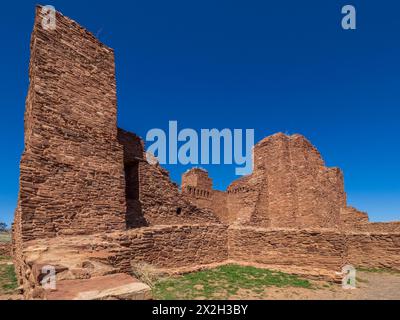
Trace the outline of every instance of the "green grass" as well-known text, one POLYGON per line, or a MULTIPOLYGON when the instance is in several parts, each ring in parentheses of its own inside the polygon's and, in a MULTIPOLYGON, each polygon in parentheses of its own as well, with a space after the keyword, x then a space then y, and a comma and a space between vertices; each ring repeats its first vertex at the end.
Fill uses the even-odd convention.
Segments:
MULTIPOLYGON (((14 265, 0 264, 0 295, 11 294, 18 286, 17 280, 14 268, 14 265)), ((7 257, 4 257, 0 256, 0 260, 7 260, 7 257)))
POLYGON ((271 287, 293 287, 312 288, 311 284, 308 280, 302 279, 297 276, 275 271, 248 266, 230 265, 226 265, 214 269, 191 273, 177 277, 161 280, 155 283, 153 287, 153 294, 155 299, 164 300, 195 299, 227 299, 237 294, 239 290, 243 290, 249 293, 253 296, 262 296, 266 288, 271 287))

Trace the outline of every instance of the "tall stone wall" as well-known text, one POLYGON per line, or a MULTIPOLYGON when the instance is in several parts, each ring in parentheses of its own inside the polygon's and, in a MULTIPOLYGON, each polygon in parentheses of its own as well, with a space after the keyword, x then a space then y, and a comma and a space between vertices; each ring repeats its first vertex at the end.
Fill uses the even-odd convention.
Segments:
MULTIPOLYGON (((222 223, 228 224, 231 222, 232 218, 230 217, 227 205, 227 194, 224 192, 217 190, 212 190, 211 195, 211 203, 208 204, 208 208, 217 216, 222 223)), ((197 206, 201 207, 203 206, 199 205, 197 206)))
POLYGON ((194 168, 189 170, 182 175, 181 191, 189 201, 198 207, 210 210, 218 217, 219 221, 226 223, 230 223, 232 219, 229 211, 227 202, 228 200, 227 193, 219 190, 213 190, 213 184, 212 179, 208 176, 208 172, 200 168, 194 168))
POLYGON ((241 178, 233 182, 227 189, 227 209, 229 213, 230 222, 236 224, 242 224, 247 225, 251 223, 259 225, 268 225, 268 221, 251 221, 260 199, 260 192, 261 176, 258 174, 252 174, 252 175, 241 178))
POLYGON ((208 190, 206 194, 214 194, 210 189, 213 183, 204 183, 209 179, 207 173, 197 169, 189 171, 182 176, 182 189, 198 206, 208 208, 215 211, 217 215, 223 216, 230 223, 276 228, 280 227, 301 228, 320 227, 324 228, 339 227, 341 222, 340 217, 341 209, 346 207, 346 197, 342 172, 336 168, 327 168, 321 156, 314 146, 301 135, 288 136, 281 133, 265 138, 254 147, 254 169, 252 174, 241 178, 233 182, 225 191, 226 207, 221 209, 221 194, 218 195, 218 204, 213 197, 203 199, 198 190, 208 190))
POLYGON ((147 161, 144 152, 144 144, 142 140, 134 134, 119 129, 119 141, 124 148, 124 156, 126 183, 127 190, 134 190, 132 195, 127 194, 127 199, 128 209, 127 214, 128 228, 159 225, 186 224, 211 223, 216 223, 220 221, 216 215, 210 210, 205 207, 201 208, 189 200, 186 195, 181 193, 177 184, 173 183, 170 178, 168 171, 164 169, 157 163, 152 164, 147 161))
POLYGON ((259 188, 260 196, 259 203, 255 212, 256 216, 261 214, 267 217, 254 217, 263 220, 268 219, 270 227, 295 227, 299 228, 322 227, 335 227, 339 226, 340 209, 346 206, 346 196, 344 190, 343 176, 339 169, 326 167, 319 153, 314 146, 301 135, 288 136, 283 134, 276 134, 263 140, 256 145, 254 150, 255 158, 255 175, 259 169, 263 177, 259 188))
POLYGON ((114 66, 114 54, 112 50, 99 42, 95 37, 73 21, 57 13, 56 18, 57 26, 55 30, 43 30, 41 8, 37 7, 31 42, 31 57, 29 70, 30 84, 26 102, 25 123, 25 146, 20 165, 20 188, 18 206, 15 223, 15 230, 20 230, 17 234, 25 240, 58 236, 64 234, 83 234, 121 230, 125 229, 125 193, 122 149, 117 140, 116 113, 116 88, 114 66))

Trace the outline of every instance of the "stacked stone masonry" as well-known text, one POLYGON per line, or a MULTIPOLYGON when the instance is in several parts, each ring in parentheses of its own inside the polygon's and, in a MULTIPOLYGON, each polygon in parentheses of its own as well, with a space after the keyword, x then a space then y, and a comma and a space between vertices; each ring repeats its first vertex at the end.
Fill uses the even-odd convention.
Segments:
POLYGON ((3 242, 5 243, 0 242, 0 256, 10 256, 11 252, 11 243, 9 242, 3 242))
POLYGON ((181 188, 170 180, 169 173, 158 164, 147 160, 143 140, 134 134, 116 127, 117 102, 113 50, 100 43, 94 36, 69 18, 57 13, 57 29, 43 30, 41 7, 37 7, 31 42, 30 81, 25 114, 25 146, 20 165, 20 190, 13 226, 12 253, 18 277, 27 298, 46 298, 40 287, 40 266, 55 264, 59 281, 79 280, 105 276, 115 273, 132 273, 132 264, 144 262, 159 268, 179 270, 232 262, 298 270, 297 268, 336 273, 346 263, 362 266, 400 269, 400 222, 386 223, 370 223, 367 214, 347 206, 342 172, 336 168, 328 168, 316 148, 303 136, 278 133, 259 142, 254 149, 254 169, 252 174, 236 180, 224 191, 214 190, 212 180, 204 169, 194 168, 183 174, 181 188))

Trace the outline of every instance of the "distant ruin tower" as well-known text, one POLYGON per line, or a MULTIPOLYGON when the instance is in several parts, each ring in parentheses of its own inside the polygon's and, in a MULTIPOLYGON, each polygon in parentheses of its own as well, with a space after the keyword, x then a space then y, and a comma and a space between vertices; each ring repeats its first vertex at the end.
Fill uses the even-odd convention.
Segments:
POLYGON ((208 173, 206 170, 199 168, 193 168, 186 172, 182 176, 182 192, 186 194, 192 198, 205 198, 207 199, 211 197, 212 193, 212 179, 208 177, 208 173))

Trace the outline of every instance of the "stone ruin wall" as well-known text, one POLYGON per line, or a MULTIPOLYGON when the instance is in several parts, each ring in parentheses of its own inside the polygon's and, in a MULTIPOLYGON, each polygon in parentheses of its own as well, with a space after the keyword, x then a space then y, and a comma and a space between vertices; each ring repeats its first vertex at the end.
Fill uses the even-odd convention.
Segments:
POLYGON ((41 25, 42 17, 38 6, 31 41, 31 58, 29 70, 30 85, 26 101, 25 124, 25 146, 20 165, 20 188, 17 213, 14 228, 21 231, 15 233, 25 241, 38 238, 47 238, 62 235, 84 234, 120 230, 125 229, 125 190, 123 180, 122 148, 117 141, 116 114, 116 89, 113 51, 102 44, 93 36, 73 21, 57 13, 57 30, 44 30, 41 25))
POLYGON ((186 196, 179 191, 179 186, 171 181, 168 171, 164 169, 158 164, 150 164, 146 159, 143 140, 134 134, 120 129, 118 136, 120 144, 124 146, 124 160, 127 194, 127 219, 129 228, 159 225, 184 224, 215 223, 220 222, 218 218, 212 211, 205 208, 201 209, 188 200, 186 196))
POLYGON ((343 264, 344 242, 344 238, 342 234, 336 231, 328 230, 323 231, 319 230, 271 229, 252 227, 233 226, 229 231, 229 239, 230 255, 233 260, 252 262, 269 265, 294 266, 306 266, 316 268, 335 270, 340 270, 343 264))
POLYGON ((346 197, 342 173, 338 168, 326 168, 318 151, 303 136, 297 135, 289 136, 282 134, 277 134, 264 139, 256 145, 254 151, 254 159, 255 163, 253 173, 249 176, 243 177, 233 182, 224 194, 219 193, 218 198, 226 197, 225 201, 218 201, 218 205, 214 205, 212 183, 200 184, 198 180, 208 178, 207 173, 200 173, 198 168, 185 173, 182 178, 182 190, 199 206, 214 209, 217 215, 225 217, 227 222, 275 228, 283 227, 304 228, 308 227, 325 228, 339 227, 341 221, 340 216, 341 209, 346 207, 346 197), (202 200, 202 189, 212 196, 202 200), (226 203, 226 207, 221 210, 220 203, 226 203))
POLYGON ((182 175, 181 192, 191 203, 200 208, 204 208, 213 211, 218 218, 219 221, 223 223, 230 223, 231 219, 229 216, 226 193, 221 191, 212 189, 212 180, 204 169, 198 168, 193 168, 182 175))
POLYGON ((373 231, 365 232, 361 231, 347 232, 344 235, 346 242, 345 252, 346 256, 346 263, 349 263, 357 267, 372 268, 384 268, 400 270, 400 234, 399 230, 394 232, 380 231, 373 231))
POLYGON ((233 182, 225 192, 212 189, 212 181, 204 169, 193 169, 186 172, 182 177, 182 190, 197 206, 213 210, 224 223, 259 227, 276 228, 337 228, 345 230, 353 230, 377 232, 398 232, 400 223, 369 223, 368 214, 347 205, 342 172, 336 168, 327 168, 319 152, 307 139, 300 135, 289 136, 279 133, 264 139, 255 146, 254 153, 254 169, 251 175, 242 177, 233 182))
POLYGON ((262 266, 294 273, 321 280, 340 281, 340 277, 335 274, 348 262, 358 268, 390 268, 400 270, 400 233, 378 233, 342 232, 335 229, 307 229, 303 230, 289 229, 272 229, 256 227, 230 226, 219 224, 204 224, 202 225, 179 225, 144 227, 120 232, 37 240, 27 243, 27 257, 23 267, 23 282, 26 298, 34 298, 39 287, 40 279, 38 271, 42 265, 56 265, 57 278, 73 277, 79 279, 86 278, 97 269, 87 269, 86 265, 101 263, 106 272, 120 272, 132 274, 133 266, 137 263, 146 263, 166 272, 186 272, 223 264, 232 263, 262 266), (63 252, 66 258, 60 258, 58 252, 63 252), (77 252, 85 252, 81 257, 76 257, 77 252), (40 260, 34 258, 40 252, 40 260))
POLYGON ((20 188, 18 206, 15 217, 14 234, 26 241, 38 238, 48 238, 63 235, 73 235, 124 230, 128 227, 156 224, 210 221, 219 221, 211 212, 194 207, 179 194, 178 187, 171 182, 167 172, 159 166, 152 166, 143 160, 143 142, 136 136, 116 127, 116 89, 113 51, 102 44, 88 32, 73 21, 57 13, 57 30, 44 30, 41 25, 42 17, 38 6, 31 42, 30 83, 25 116, 25 148, 21 161, 20 188), (133 211, 144 211, 147 219, 128 215, 133 211), (131 168, 129 183, 127 187, 125 171, 131 168), (141 182, 131 180, 135 175, 141 182))
MULTIPOLYGON (((342 173, 337 169, 326 168, 318 151, 301 135, 288 136, 279 134, 266 138, 255 146, 255 166, 253 174, 234 181, 225 192, 212 190, 212 181, 202 169, 191 170, 182 177, 182 191, 170 180, 168 172, 157 164, 152 165, 145 160, 143 140, 133 134, 116 127, 116 95, 113 51, 99 42, 88 32, 66 17, 57 13, 57 29, 53 31, 42 31, 40 7, 38 7, 31 41, 30 84, 26 105, 25 122, 25 148, 21 161, 20 190, 13 228, 13 256, 20 282, 31 292, 37 282, 31 271, 35 261, 27 261, 27 248, 39 244, 56 248, 61 243, 67 252, 85 252, 124 272, 130 272, 132 262, 142 261, 164 268, 192 267, 230 261, 279 265, 294 265, 339 271, 341 264, 350 262, 358 266, 399 268, 400 223, 369 223, 367 215, 347 206, 342 173)), ((73 270, 82 268, 74 265, 73 270)))
POLYGON ((367 223, 356 225, 352 230, 364 232, 368 232, 375 233, 373 232, 382 233, 400 233, 400 222, 373 222, 371 223, 367 223))
POLYGON ((318 151, 301 135, 288 136, 283 134, 277 134, 264 139, 255 146, 254 153, 254 177, 250 178, 252 189, 258 194, 253 196, 258 198, 250 219, 253 225, 260 221, 261 225, 276 228, 285 227, 300 228, 330 228, 339 226, 340 209, 346 206, 346 197, 344 190, 343 178, 339 169, 326 167, 318 151))
POLYGON ((284 227, 293 226, 303 228, 320 227, 330 228, 338 225, 340 208, 346 206, 346 200, 342 174, 339 169, 326 168, 318 151, 303 136, 297 135, 288 136, 283 134, 277 134, 261 141, 255 148, 255 170, 262 170, 266 181, 260 186, 261 194, 267 193, 268 202, 263 204, 271 227, 284 227))
POLYGON ((183 225, 157 226, 130 230, 126 232, 107 235, 113 243, 122 243, 126 250, 122 251, 118 251, 113 260, 114 266, 119 267, 122 272, 131 272, 131 265, 135 263, 140 263, 144 262, 163 269, 178 269, 187 268, 205 265, 213 263, 221 263, 228 260, 228 245, 227 226, 220 224, 202 224, 198 225, 183 225))
POLYGON ((120 250, 113 250, 110 261, 123 272, 130 272, 132 263, 145 262, 164 269, 188 269, 215 263, 252 263, 263 265, 285 267, 298 267, 308 269, 321 270, 329 272, 331 277, 341 270, 342 266, 349 263, 357 267, 376 268, 374 267, 389 268, 400 270, 400 232, 394 233, 383 233, 346 232, 335 229, 274 229, 234 225, 230 226, 219 224, 204 224, 202 225, 157 226, 104 235, 107 243, 118 244, 124 248, 120 250))
POLYGON ((346 232, 335 229, 269 229, 253 227, 232 226, 228 229, 229 253, 230 259, 237 261, 253 262, 268 265, 309 267, 313 268, 340 271, 343 265, 351 264, 356 267, 379 268, 390 268, 400 270, 400 232, 393 233, 377 232, 372 233, 354 232, 346 232))
POLYGON ((203 265, 227 263, 228 255, 228 245, 227 226, 220 224, 203 224, 201 225, 177 225, 145 227, 110 233, 103 233, 81 236, 67 236, 48 239, 39 239, 26 242, 22 268, 24 272, 19 276, 20 283, 24 289, 24 296, 28 299, 43 299, 46 295, 40 284, 42 266, 49 265, 55 266, 57 282, 66 280, 87 279, 107 274, 124 273, 133 275, 133 269, 136 264, 148 264, 160 270, 168 273, 195 270, 203 265))
POLYGON ((342 229, 349 230, 353 230, 363 225, 369 224, 369 218, 367 213, 363 212, 360 211, 353 207, 343 207, 345 208, 341 208, 340 215, 340 226, 342 229))
POLYGON ((41 7, 38 5, 31 40, 31 57, 29 69, 30 85, 26 101, 25 124, 25 147, 20 164, 20 186, 19 197, 13 225, 13 256, 18 276, 21 278, 26 268, 23 251, 31 240, 48 239, 56 237, 73 236, 120 231, 135 227, 151 226, 159 224, 190 224, 219 222, 218 218, 209 210, 199 208, 190 203, 185 196, 180 194, 178 186, 170 181, 168 172, 158 165, 150 165, 143 159, 143 142, 140 138, 121 129, 117 129, 116 120, 117 109, 114 55, 113 50, 100 43, 95 37, 72 20, 57 13, 57 29, 44 31, 41 24, 42 20, 41 7))

